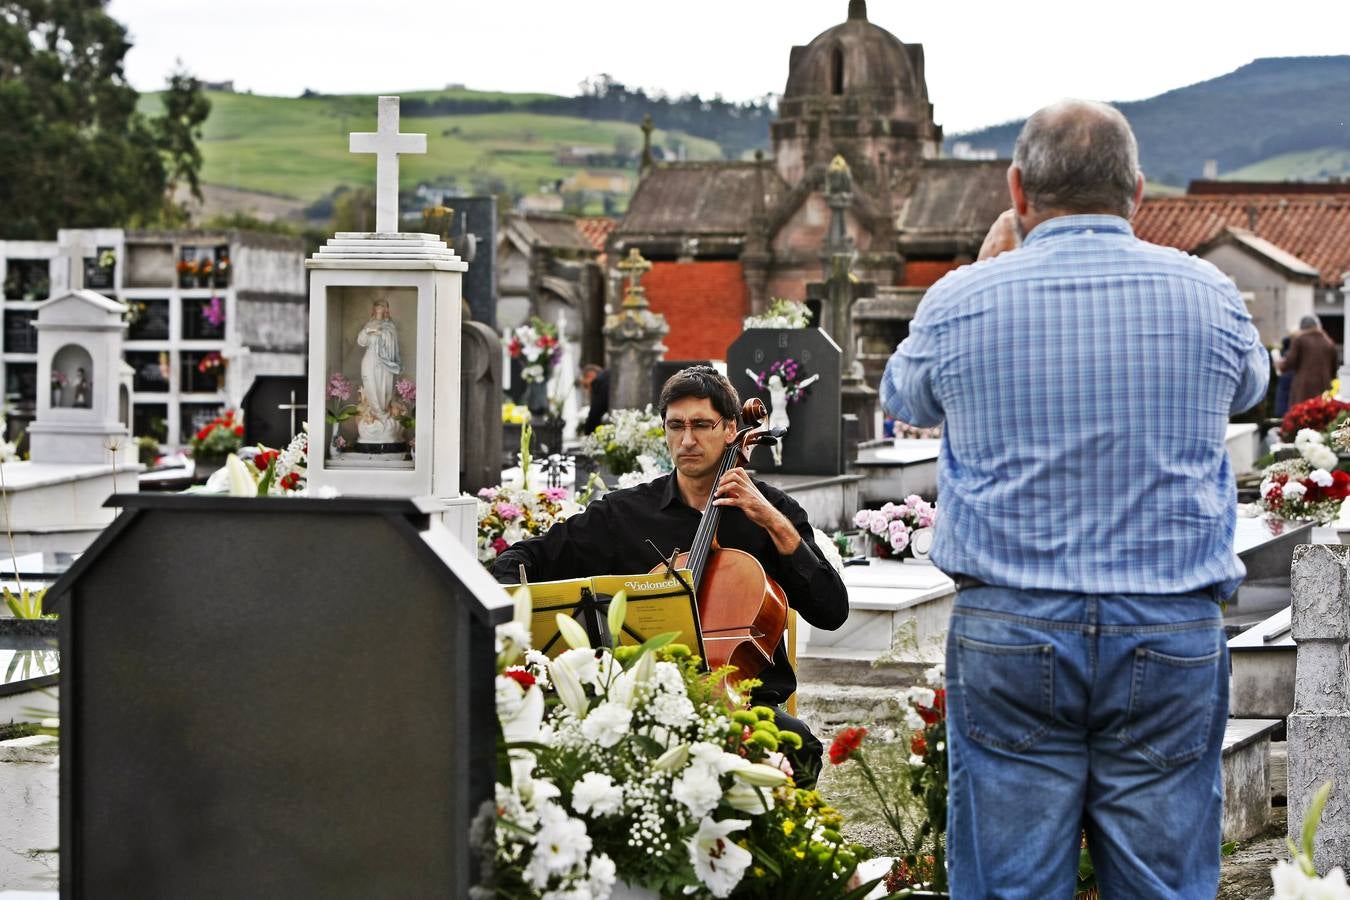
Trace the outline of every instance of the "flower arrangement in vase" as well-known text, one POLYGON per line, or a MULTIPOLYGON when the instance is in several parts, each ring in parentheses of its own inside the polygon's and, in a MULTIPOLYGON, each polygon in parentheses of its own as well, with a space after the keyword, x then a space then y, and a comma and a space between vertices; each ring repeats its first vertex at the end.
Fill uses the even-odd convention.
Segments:
POLYGON ((636 472, 660 474, 671 470, 672 464, 660 416, 649 405, 642 410, 628 409, 611 410, 592 434, 583 437, 580 452, 603 464, 610 474, 618 476, 636 472))
POLYGON ((204 375, 214 375, 217 383, 217 390, 223 389, 227 362, 221 353, 217 351, 208 351, 199 361, 197 365, 197 371, 204 375))
POLYGON ((915 557, 912 540, 915 530, 932 528, 936 515, 936 508, 917 495, 909 495, 901 504, 886 502, 879 510, 862 509, 855 514, 854 525, 862 531, 872 550, 878 557, 902 559, 915 557))
POLYGON ((511 357, 522 361, 521 379, 527 383, 545 383, 561 355, 561 348, 556 327, 536 316, 531 318, 529 323, 514 328, 507 346, 511 357))
MULTIPOLYGON (((782 897, 791 885, 796 897, 861 899, 874 885, 849 883, 867 850, 842 839, 842 817, 814 792, 793 788, 783 750, 800 745, 798 735, 775 728, 771 709, 747 707, 724 689, 724 672, 705 672, 690 650, 665 633, 637 646, 592 648, 582 627, 569 617, 557 616, 557 626, 568 647, 552 660, 530 649, 531 608, 527 588, 516 592, 516 618, 498 628, 496 695, 501 747, 494 801, 485 804, 477 826, 478 844, 491 862, 493 883, 482 887, 500 897, 528 896, 609 898, 618 881, 665 896, 716 897, 782 897)), ((621 592, 607 609, 611 633, 620 633, 627 607, 621 592)))
POLYGON ((1325 525, 1337 518, 1342 503, 1350 493, 1350 474, 1338 469, 1339 461, 1336 451, 1327 445, 1325 436, 1319 431, 1307 428, 1298 431, 1294 443, 1297 453, 1295 457, 1273 462, 1262 471, 1259 506, 1268 516, 1286 520, 1309 520, 1325 525))
POLYGON ((232 409, 226 409, 221 415, 214 418, 196 432, 189 441, 193 457, 197 459, 210 458, 222 458, 232 453, 236 453, 242 446, 244 431, 241 416, 232 409))
POLYGON ((762 315, 746 317, 743 322, 743 329, 802 329, 807 327, 811 317, 811 312, 805 303, 793 301, 783 298, 773 298, 769 306, 762 315))

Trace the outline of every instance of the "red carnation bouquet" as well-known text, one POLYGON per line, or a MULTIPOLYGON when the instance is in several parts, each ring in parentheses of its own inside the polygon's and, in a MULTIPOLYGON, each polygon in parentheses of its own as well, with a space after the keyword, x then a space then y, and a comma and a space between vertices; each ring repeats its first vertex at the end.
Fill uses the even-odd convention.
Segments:
POLYGON ((1320 432, 1328 432, 1337 425, 1350 414, 1350 404, 1323 395, 1309 399, 1291 407, 1282 419, 1281 426, 1281 435, 1284 441, 1293 442, 1297 434, 1305 428, 1320 432))
POLYGON ((227 409, 198 430, 189 441, 193 457, 199 457, 203 455, 222 456, 237 452, 242 447, 244 431, 241 417, 235 410, 227 409))

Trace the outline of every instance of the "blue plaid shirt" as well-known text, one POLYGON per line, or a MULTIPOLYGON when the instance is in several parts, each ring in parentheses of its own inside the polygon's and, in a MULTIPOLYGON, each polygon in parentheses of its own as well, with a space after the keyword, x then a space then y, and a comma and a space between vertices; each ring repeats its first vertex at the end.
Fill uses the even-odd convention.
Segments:
POLYGON ((949 273, 927 292, 905 339, 888 362, 880 395, 888 413, 915 426, 945 424, 938 465, 939 503, 932 559, 941 569, 1002 587, 1094 593, 1174 594, 1217 587, 1228 597, 1246 572, 1233 552, 1236 494, 1224 438, 1230 414, 1249 409, 1265 395, 1270 361, 1233 282, 1206 261, 1136 239, 1127 221, 1111 215, 1053 217, 1034 228, 1021 248, 949 273))

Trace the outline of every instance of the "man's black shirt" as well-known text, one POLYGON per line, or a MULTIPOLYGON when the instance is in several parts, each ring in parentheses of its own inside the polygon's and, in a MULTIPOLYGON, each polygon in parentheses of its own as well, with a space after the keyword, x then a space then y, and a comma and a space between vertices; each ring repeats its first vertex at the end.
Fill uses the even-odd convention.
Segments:
MULTIPOLYGON (((689 549, 703 514, 683 502, 673 473, 636 487, 615 491, 591 503, 584 512, 552 527, 545 535, 517 543, 500 554, 491 569, 499 583, 518 583, 518 568, 523 563, 529 580, 544 581, 612 574, 644 574, 661 561, 646 540, 651 540, 664 556, 689 549)), ((716 538, 720 546, 743 550, 754 556, 785 592, 790 606, 811 626, 831 631, 840 627, 848 615, 847 593, 841 578, 814 543, 813 530, 802 507, 780 490, 756 479, 755 484, 770 503, 787 517, 803 539, 792 555, 780 555, 767 531, 749 521, 738 507, 723 507, 716 538)), ((754 692, 754 701, 774 705, 784 702, 796 689, 796 677, 780 642, 771 665, 758 674, 763 685, 754 692)))

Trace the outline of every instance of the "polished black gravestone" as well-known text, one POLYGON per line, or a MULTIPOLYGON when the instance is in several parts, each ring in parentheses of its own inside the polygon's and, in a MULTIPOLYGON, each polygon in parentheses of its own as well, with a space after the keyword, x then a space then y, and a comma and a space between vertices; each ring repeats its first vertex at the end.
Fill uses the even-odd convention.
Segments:
POLYGON ((510 616, 509 602, 481 565, 413 501, 386 499, 249 499, 132 495, 108 500, 125 511, 53 587, 61 614, 61 896, 65 898, 287 898, 466 897, 474 876, 469 823, 493 789, 495 752, 493 624, 510 616))
POLYGON ((270 448, 284 449, 307 421, 311 422, 316 433, 323 435, 322 410, 318 411, 317 418, 310 416, 307 406, 307 378, 302 375, 258 375, 244 396, 241 405, 245 432, 244 439, 246 447, 260 443, 270 448))
POLYGON ((685 368, 698 365, 712 365, 710 360, 690 359, 692 360, 659 360, 652 365, 652 407, 659 412, 659 400, 661 391, 666 381, 679 371, 685 368))
POLYGON ((794 474, 837 475, 845 471, 842 447, 841 351, 829 335, 817 328, 799 329, 746 329, 727 350, 727 376, 742 398, 760 397, 772 413, 774 407, 769 389, 756 383, 755 375, 765 374, 765 382, 774 364, 790 361, 796 366, 796 383, 819 376, 806 390, 801 399, 787 406, 789 428, 783 443, 780 465, 768 449, 755 449, 751 467, 764 474, 794 474))

